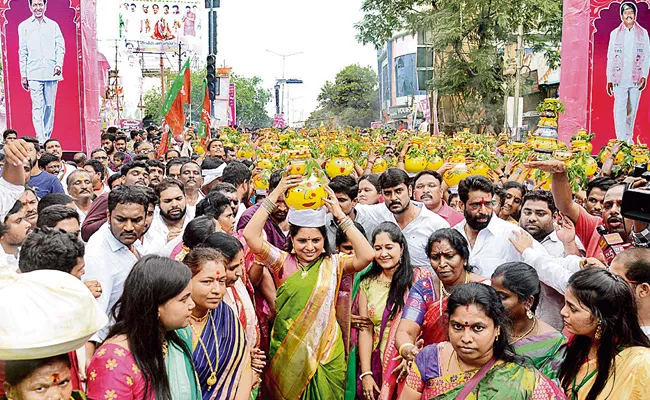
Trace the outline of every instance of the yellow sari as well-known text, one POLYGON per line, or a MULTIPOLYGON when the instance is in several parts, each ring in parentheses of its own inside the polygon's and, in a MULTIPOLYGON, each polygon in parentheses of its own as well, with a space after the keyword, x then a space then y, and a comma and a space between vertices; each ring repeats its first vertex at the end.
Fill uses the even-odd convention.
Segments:
MULTIPOLYGON (((597 399, 600 400, 610 399, 641 400, 650 398, 650 348, 640 347, 631 347, 623 350, 616 356, 615 363, 615 369, 611 368, 610 377, 597 399)), ((567 393, 570 400, 581 400, 586 398, 596 379, 595 373, 587 381, 578 391, 576 398, 573 393, 570 387, 567 393)), ((594 359, 587 362, 582 365, 578 373, 578 383, 597 368, 597 360, 594 359)))

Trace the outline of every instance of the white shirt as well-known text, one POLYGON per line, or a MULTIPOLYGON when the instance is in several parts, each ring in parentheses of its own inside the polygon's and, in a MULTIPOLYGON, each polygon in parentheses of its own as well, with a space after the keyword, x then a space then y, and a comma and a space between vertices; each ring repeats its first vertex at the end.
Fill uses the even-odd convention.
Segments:
POLYGON ((59 26, 56 22, 44 16, 40 24, 35 17, 31 17, 20 23, 18 27, 19 41, 19 60, 21 76, 30 80, 43 81, 59 81, 63 79, 62 74, 55 76, 53 75, 55 66, 63 68, 63 63, 65 51, 65 42, 59 26))
MULTIPOLYGON (((138 260, 134 254, 129 250, 127 246, 120 242, 113 235, 107 222, 89 239, 85 249, 85 273, 83 277, 83 281, 98 280, 102 288, 102 295, 97 299, 102 309, 108 314, 122 294, 125 281, 133 266, 138 260)), ((93 341, 102 341, 106 338, 111 322, 90 339, 93 341)))
POLYGON ((67 180, 68 176, 73 172, 76 171, 77 168, 63 161, 62 162, 62 170, 59 174, 59 179, 66 193, 68 193, 68 189, 67 180))
POLYGON ((238 222, 241 216, 246 210, 247 209, 245 205, 244 205, 242 201, 241 200, 238 206, 238 210, 237 213, 235 217, 235 228, 238 224, 238 222))
POLYGON ((205 197, 201 191, 199 191, 198 194, 197 200, 195 204, 195 205, 186 204, 186 215, 190 220, 195 218, 196 210, 196 206, 201 200, 205 198, 205 197))
POLYGON ((0 244, 0 268, 5 267, 9 267, 12 271, 16 272, 19 268, 18 260, 19 250, 16 255, 11 254, 7 254, 4 249, 0 244))
MULTIPOLYGON (((426 247, 429 237, 436 231, 443 228, 449 228, 450 226, 443 218, 429 210, 420 203, 412 202, 413 205, 420 208, 420 214, 402 230, 407 242, 412 266, 415 267, 423 267, 431 269, 428 255, 426 253, 426 247)), ((385 203, 371 205, 365 205, 357 204, 355 207, 356 213, 364 218, 371 221, 376 225, 386 221, 393 222, 399 226, 394 214, 388 209, 385 203)))
MULTIPOLYGON (((549 276, 544 275, 544 279, 540 275, 541 289, 540 301, 535 313, 538 318, 554 327, 561 332, 564 326, 563 317, 559 314, 564 305, 564 296, 550 285, 545 282, 549 281, 553 281, 558 275, 552 272, 549 276)), ((560 258, 565 256, 564 245, 559 239, 555 230, 554 230, 542 240, 540 242, 547 251, 551 257, 560 258)), ((548 271, 543 269, 552 261, 540 256, 539 260, 543 259, 548 261, 539 261, 535 260, 536 263, 542 262, 542 265, 538 265, 543 274, 547 274, 548 271)), ((579 249, 584 250, 581 242, 576 235, 575 242, 579 249)), ((554 282, 554 286, 561 286, 559 282, 554 282)), ((579 257, 578 259, 578 268, 579 266, 579 257)))
POLYGON ((78 211, 79 219, 79 225, 81 226, 83 223, 86 217, 86 213, 79 208, 80 207, 75 206, 77 213, 78 211))
POLYGON ((580 262, 581 258, 577 256, 571 255, 562 258, 558 257, 553 257, 547 252, 529 248, 522 253, 523 261, 532 266, 537 272, 541 281, 563 295, 565 294, 569 279, 574 273, 580 270, 580 262))
POLYGON ((23 185, 15 185, 5 180, 4 178, 0 177, 0 221, 4 221, 6 215, 23 193, 25 189, 23 185))
MULTIPOLYGON (((145 235, 142 245, 141 250, 142 255, 157 254, 163 250, 168 243, 169 229, 159 212, 154 215, 151 226, 145 235)), ((186 213, 183 223, 183 228, 178 236, 182 237, 185 228, 191 219, 186 213)))
MULTIPOLYGON (((509 240, 513 231, 524 231, 517 226, 493 215, 487 227, 479 232, 473 247, 470 246, 470 253, 469 264, 478 268, 477 274, 490 279, 497 267, 507 262, 522 261, 522 256, 516 249, 509 240)), ((452 228, 457 230, 471 243, 465 231, 466 220, 464 220, 452 228)), ((533 239, 533 247, 544 253, 547 253, 543 246, 538 242, 533 239)))
POLYGON ((641 326, 642 331, 650 338, 650 326, 641 326))
MULTIPOLYGON (((633 87, 637 84, 633 80, 633 70, 636 57, 639 50, 645 55, 642 65, 641 77, 647 77, 650 66, 650 41, 647 32, 640 32, 643 41, 639 43, 635 43, 636 25, 631 30, 623 26, 622 70, 620 72, 620 82, 617 84, 621 87, 633 87)), ((617 39, 620 25, 611 32, 608 46, 607 61, 607 69, 606 73, 608 82, 613 82, 614 78, 615 62, 616 58, 619 57, 617 46, 617 39)))
MULTIPOLYGON (((551 256, 556 257, 565 257, 564 249, 564 245, 559 239, 555 230, 553 230, 550 234, 545 237, 540 243, 548 252, 551 256)), ((575 240, 576 245, 580 250, 584 251, 585 249, 582 243, 576 235, 575 240)))

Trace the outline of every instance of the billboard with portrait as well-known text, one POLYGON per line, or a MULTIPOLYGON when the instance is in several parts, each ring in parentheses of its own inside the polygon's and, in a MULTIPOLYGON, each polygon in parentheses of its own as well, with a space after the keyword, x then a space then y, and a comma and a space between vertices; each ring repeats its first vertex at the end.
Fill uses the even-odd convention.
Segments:
POLYGON ((7 114, 7 125, 18 131, 20 136, 35 136, 42 142, 51 137, 59 139, 64 150, 77 151, 82 149, 82 114, 83 94, 81 56, 80 0, 5 0, 0 8, 2 27, 3 59, 7 114))
POLYGON ((120 37, 138 48, 156 51, 174 50, 180 43, 184 47, 197 51, 201 45, 201 31, 203 3, 199 0, 179 0, 173 1, 140 0, 136 1, 125 1, 120 3, 119 19, 120 23, 120 37))
POLYGON ((618 139, 630 142, 639 140, 646 143, 650 140, 650 92, 647 88, 650 60, 650 41, 647 33, 650 28, 650 6, 648 1, 630 1, 592 0, 588 2, 576 0, 566 0, 564 4, 564 15, 562 49, 562 68, 560 82, 560 99, 566 104, 566 114, 560 118, 560 138, 567 140, 581 128, 585 128, 596 135, 593 144, 596 151, 606 144, 611 139, 618 139))
POLYGON ((646 90, 650 60, 650 42, 647 31, 650 27, 650 12, 648 2, 613 2, 609 4, 597 5, 594 11, 594 20, 592 26, 592 69, 590 87, 590 101, 592 113, 591 122, 592 131, 605 145, 605 139, 617 138, 621 140, 632 141, 642 134, 647 134, 650 124, 650 91, 646 90))

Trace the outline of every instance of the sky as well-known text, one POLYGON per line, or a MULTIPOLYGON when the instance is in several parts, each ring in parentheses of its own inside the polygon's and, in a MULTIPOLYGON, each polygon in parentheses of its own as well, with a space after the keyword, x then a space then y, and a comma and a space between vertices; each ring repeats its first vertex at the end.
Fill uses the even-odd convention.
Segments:
MULTIPOLYGON (((291 121, 306 119, 317 106, 317 97, 325 81, 333 81, 338 71, 348 65, 357 63, 363 66, 370 66, 377 72, 376 51, 372 45, 364 46, 357 42, 354 24, 362 19, 361 0, 334 0, 326 1, 304 0, 221 0, 221 7, 218 11, 218 64, 232 67, 235 73, 249 77, 258 75, 263 79, 265 88, 272 89, 276 78, 282 77, 282 58, 265 50, 270 50, 281 54, 304 53, 286 58, 285 77, 303 79, 304 85, 289 85, 288 99, 293 99, 289 108, 291 121)), ((268 105, 270 115, 274 113, 274 105, 268 105)))

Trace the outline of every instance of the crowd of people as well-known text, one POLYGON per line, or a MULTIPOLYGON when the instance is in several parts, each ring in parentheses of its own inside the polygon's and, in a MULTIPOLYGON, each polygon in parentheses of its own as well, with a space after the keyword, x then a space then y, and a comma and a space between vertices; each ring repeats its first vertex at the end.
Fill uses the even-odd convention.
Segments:
POLYGON ((91 302, 76 301, 70 310, 60 309, 22 289, 22 297, 2 306, 0 330, 0 393, 8 399, 292 399, 645 399, 650 378, 650 231, 645 222, 623 218, 621 207, 624 190, 648 186, 645 179, 605 173, 590 180, 585 194, 574 193, 564 161, 530 161, 522 167, 552 174, 552 190, 529 189, 518 179, 521 172, 502 166, 489 178, 473 174, 449 189, 441 176, 450 165, 412 175, 403 170, 404 150, 396 166, 376 176, 368 172, 381 154, 349 175, 336 176, 327 182, 325 206, 317 210, 288 208, 284 198, 287 191, 302 184, 304 177, 284 168, 271 172, 267 191, 253 188, 252 180, 259 170, 255 159, 241 159, 217 137, 207 141, 201 155, 186 140, 162 152, 155 128, 124 134, 112 127, 101 135, 102 147, 64 160, 62 144, 55 138, 42 142, 12 130, 5 131, 0 184, 0 292, 11 285, 47 283, 38 273, 50 269, 66 275, 72 292, 91 302), (28 304, 43 308, 42 314, 66 323, 66 335, 77 335, 68 349, 52 345, 57 328, 45 329, 35 320, 31 328, 10 325, 29 314, 28 304), (629 246, 610 260, 602 250, 605 234, 618 234, 629 246), (29 328, 44 336, 33 353, 12 347, 29 328), (97 322, 96 310, 109 316, 88 333, 84 310, 97 322))

